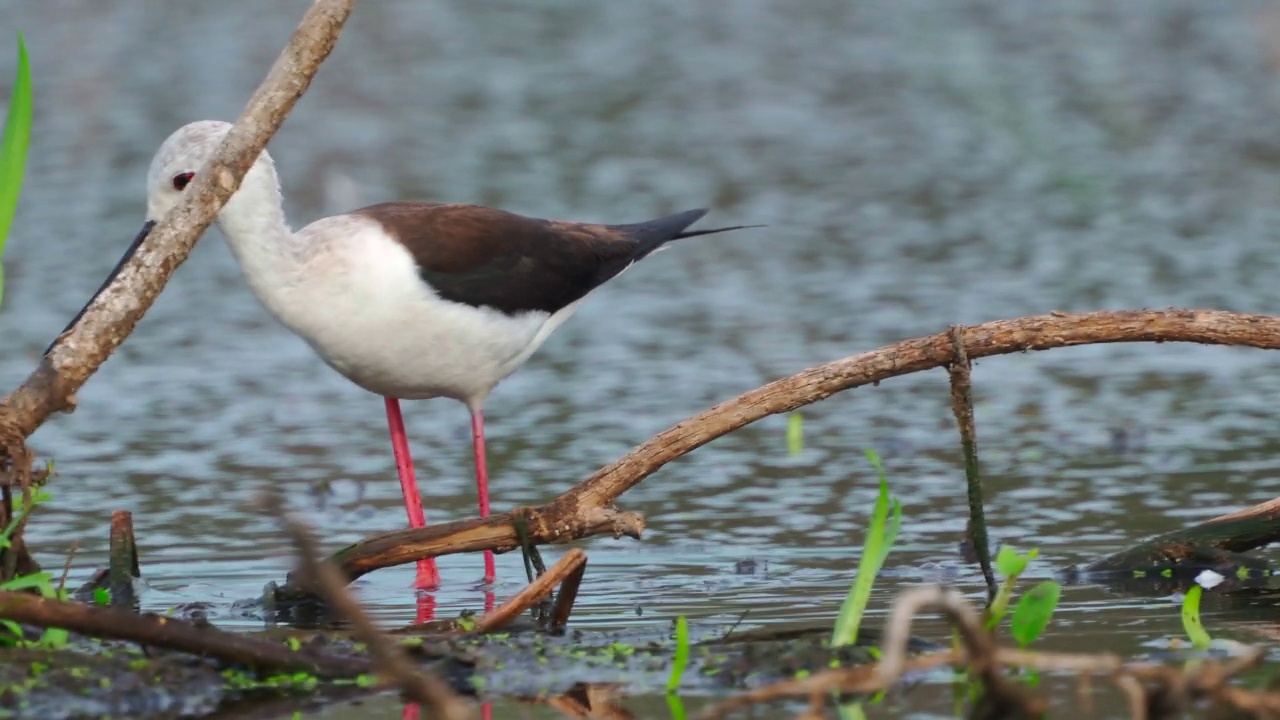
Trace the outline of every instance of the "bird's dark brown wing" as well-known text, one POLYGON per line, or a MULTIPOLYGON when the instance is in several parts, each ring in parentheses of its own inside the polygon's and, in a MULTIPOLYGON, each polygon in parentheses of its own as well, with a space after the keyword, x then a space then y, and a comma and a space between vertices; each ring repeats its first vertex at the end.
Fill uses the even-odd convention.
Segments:
POLYGON ((352 213, 379 222, 388 233, 404 245, 416 261, 421 277, 444 299, 477 307, 489 307, 511 315, 531 311, 554 313, 582 297, 664 243, 677 237, 707 211, 693 211, 634 225, 597 225, 529 218, 504 211, 472 205, 399 202, 374 205, 352 213))

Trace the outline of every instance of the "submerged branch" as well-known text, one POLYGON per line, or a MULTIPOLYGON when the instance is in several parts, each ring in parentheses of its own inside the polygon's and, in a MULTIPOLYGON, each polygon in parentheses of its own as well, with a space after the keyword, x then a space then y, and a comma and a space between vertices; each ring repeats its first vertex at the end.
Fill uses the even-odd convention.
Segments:
MULTIPOLYGON (((421 558, 491 549, 498 553, 517 549, 521 543, 514 524, 514 513, 500 513, 481 519, 472 519, 430 525, 424 528, 402 530, 371 536, 334 554, 330 559, 341 568, 350 581, 376 569, 413 562, 421 558)), ((528 528, 528 542, 533 545, 562 543, 591 536, 606 535, 639 539, 644 529, 643 516, 609 508, 563 509, 554 502, 537 508, 521 508, 528 528)))
POLYGON ((352 678, 372 670, 369 659, 316 652, 305 648, 294 650, 281 643, 257 639, 223 631, 209 625, 150 614, 136 614, 126 610, 43 598, 24 593, 0 591, 0 618, 43 628, 55 627, 97 638, 131 641, 142 645, 217 658, 233 664, 266 672, 305 672, 327 678, 352 678))
POLYGON ((1250 564, 1238 554, 1280 541, 1280 497, 1235 512, 1213 518, 1193 526, 1160 535, 1102 559, 1085 568, 1085 572, 1131 572, 1135 568, 1185 566, 1194 571, 1210 566, 1229 576, 1233 573, 1231 569, 1250 564))

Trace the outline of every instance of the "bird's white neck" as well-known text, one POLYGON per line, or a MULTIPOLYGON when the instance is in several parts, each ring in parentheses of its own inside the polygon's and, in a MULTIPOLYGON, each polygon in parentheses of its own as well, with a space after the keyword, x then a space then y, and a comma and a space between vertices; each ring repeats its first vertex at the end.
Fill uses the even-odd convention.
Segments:
POLYGON ((220 212, 217 221, 252 290, 269 309, 278 310, 279 294, 292 285, 302 266, 301 250, 286 220, 277 176, 269 157, 265 153, 244 178, 241 186, 220 212))

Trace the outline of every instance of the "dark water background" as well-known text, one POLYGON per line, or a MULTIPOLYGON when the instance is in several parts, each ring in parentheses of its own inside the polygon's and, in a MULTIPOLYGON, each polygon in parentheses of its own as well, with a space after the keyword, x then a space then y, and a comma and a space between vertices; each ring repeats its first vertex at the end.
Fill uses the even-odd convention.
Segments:
MULTIPOLYGON (((808 366, 959 324, 1059 310, 1194 306, 1262 313, 1279 311, 1280 3, 1218 1, 658 0, 636 3, 586 0, 362 2, 316 82, 273 143, 293 224, 389 198, 475 202, 540 216, 619 222, 710 204, 710 224, 767 223, 770 228, 696 240, 654 257, 597 293, 487 405, 495 507, 542 502, 662 429, 716 402, 808 366)), ((380 401, 330 371, 256 303, 221 240, 205 239, 133 336, 79 395, 79 411, 52 419, 34 438, 35 449, 58 462, 53 501, 32 524, 29 537, 43 562, 57 566, 77 539, 75 582, 104 562, 109 510, 134 511, 151 609, 210 600, 219 623, 252 629, 261 622, 229 608, 290 569, 290 547, 251 501, 265 483, 278 484, 333 548, 404 523, 380 401)), ((944 372, 936 371, 841 395, 804 410, 805 451, 789 456, 782 416, 755 424, 672 464, 623 497, 623 505, 650 519, 644 542, 595 540, 575 621, 586 628, 670 622, 677 614, 734 618, 750 609, 749 624, 832 619, 851 578, 875 486, 863 449, 881 453, 907 517, 871 610, 879 615, 897 589, 945 578, 978 597, 981 579, 957 557, 965 490, 944 372)), ((1262 351, 1146 345, 1088 347, 983 360, 974 371, 993 540, 1042 549, 1032 575, 1042 578, 1150 535, 1277 495, 1277 358, 1262 351)), ((236 116, 308 4, 299 0, 130 2, 0 0, 0 32, 26 31, 34 75, 37 114, 27 181, 7 254, 0 387, 17 386, 45 346, 101 281, 142 220, 144 170, 156 145, 182 122, 236 116)), ((1088 585, 1068 588, 1045 647, 1132 652, 1162 648, 1179 627, 1173 598, 1131 598, 1088 585)), ((430 519, 467 517, 474 506, 465 410, 443 399, 405 405, 430 519)), ((359 592, 388 626, 412 620, 411 567, 373 573, 359 592)), ((442 559, 441 616, 480 605, 478 556, 442 559)), ((1205 621, 1216 633, 1253 640, 1238 611, 1210 608, 1205 621)), ((501 556, 499 596, 519 588, 519 557, 501 556)), ((10 82, 14 52, 0 51, 0 83, 10 82)), ((919 692, 909 709, 950 708, 919 692)))

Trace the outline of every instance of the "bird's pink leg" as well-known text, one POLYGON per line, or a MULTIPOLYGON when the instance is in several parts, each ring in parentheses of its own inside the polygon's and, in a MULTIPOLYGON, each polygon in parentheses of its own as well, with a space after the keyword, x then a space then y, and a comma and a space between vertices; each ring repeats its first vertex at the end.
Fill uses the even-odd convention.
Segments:
MULTIPOLYGON (((490 513, 485 439, 484 434, 484 421, 482 409, 477 408, 472 411, 473 448, 475 463, 480 517, 488 517, 490 513)), ((488 584, 494 582, 496 573, 494 555, 491 550, 484 550, 484 582, 488 584)))
MULTIPOLYGON (((414 528, 425 527, 426 523, 408 444, 407 437, 398 399, 393 397, 384 397, 392 445, 406 510, 410 526, 414 528)), ((439 586, 439 575, 434 558, 429 558, 418 562, 416 585, 419 589, 431 589, 439 586)))

